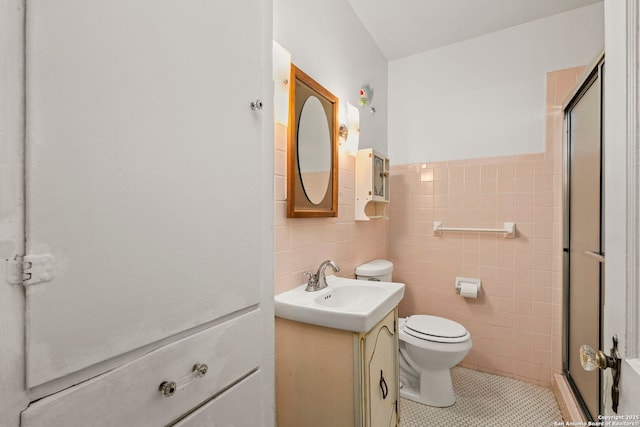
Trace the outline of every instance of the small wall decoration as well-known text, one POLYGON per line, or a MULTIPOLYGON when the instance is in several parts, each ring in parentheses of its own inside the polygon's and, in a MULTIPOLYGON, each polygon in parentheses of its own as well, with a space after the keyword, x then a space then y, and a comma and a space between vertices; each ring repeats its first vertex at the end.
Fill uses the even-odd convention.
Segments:
POLYGON ((364 106, 371 102, 373 95, 373 91, 367 83, 360 88, 359 94, 360 96, 360 100, 359 102, 361 106, 364 106))
MULTIPOLYGON (((373 97, 373 90, 368 84, 364 84, 359 91, 359 95, 360 97, 359 102, 360 106, 365 106, 369 104, 370 105, 373 97)), ((370 110, 371 114, 374 114, 376 111, 374 106, 370 106, 370 110)))

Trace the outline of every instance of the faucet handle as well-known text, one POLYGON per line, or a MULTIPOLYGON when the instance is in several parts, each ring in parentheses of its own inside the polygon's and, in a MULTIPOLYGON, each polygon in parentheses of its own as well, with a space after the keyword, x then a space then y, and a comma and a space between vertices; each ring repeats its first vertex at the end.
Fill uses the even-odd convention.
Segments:
POLYGON ((315 274, 309 271, 304 271, 303 274, 308 276, 307 287, 306 285, 305 291, 310 292, 318 290, 318 276, 315 274))
POLYGON ((307 284, 311 286, 313 286, 317 284, 317 279, 318 279, 317 275, 313 273, 310 271, 305 271, 301 274, 309 276, 308 277, 307 284))

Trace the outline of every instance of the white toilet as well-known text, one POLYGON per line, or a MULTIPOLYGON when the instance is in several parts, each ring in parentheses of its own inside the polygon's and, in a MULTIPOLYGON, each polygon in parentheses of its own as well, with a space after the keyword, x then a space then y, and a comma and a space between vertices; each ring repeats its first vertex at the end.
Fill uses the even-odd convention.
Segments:
MULTIPOLYGON (((400 393, 402 397, 431 406, 444 407, 453 405, 456 401, 451 379, 450 369, 459 363, 472 348, 471 334, 459 323, 441 317, 418 314, 399 319, 399 346, 400 378, 401 386, 400 393)), ((387 282, 392 280, 393 264, 387 260, 375 260, 356 267, 356 278, 362 280, 373 280, 387 282)))

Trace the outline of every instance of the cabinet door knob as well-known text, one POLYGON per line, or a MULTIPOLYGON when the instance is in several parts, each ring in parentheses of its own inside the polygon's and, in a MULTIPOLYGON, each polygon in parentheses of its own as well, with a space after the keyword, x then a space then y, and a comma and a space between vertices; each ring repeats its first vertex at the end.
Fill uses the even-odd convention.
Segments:
POLYGON ((263 108, 263 101, 259 99, 255 99, 257 100, 251 102, 250 107, 251 105, 251 110, 255 111, 258 110, 262 110, 263 108))

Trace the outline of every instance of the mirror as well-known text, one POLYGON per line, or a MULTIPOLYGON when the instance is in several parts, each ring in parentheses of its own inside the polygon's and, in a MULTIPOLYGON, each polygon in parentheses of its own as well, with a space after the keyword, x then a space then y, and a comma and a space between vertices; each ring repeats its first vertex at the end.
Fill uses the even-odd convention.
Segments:
POLYGON ((373 160, 373 191, 375 196, 384 197, 384 160, 379 157, 374 155, 373 160))
POLYGON ((337 217, 338 193, 338 153, 337 149, 338 117, 338 99, 326 89, 298 68, 292 64, 291 69, 290 115, 288 141, 288 176, 287 217, 337 217))
POLYGON ((321 203, 325 196, 330 177, 331 161, 329 125, 321 101, 314 95, 308 97, 302 107, 299 119, 297 144, 298 154, 298 167, 304 192, 311 203, 316 205, 321 203))

